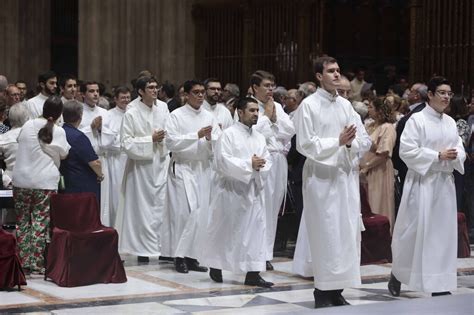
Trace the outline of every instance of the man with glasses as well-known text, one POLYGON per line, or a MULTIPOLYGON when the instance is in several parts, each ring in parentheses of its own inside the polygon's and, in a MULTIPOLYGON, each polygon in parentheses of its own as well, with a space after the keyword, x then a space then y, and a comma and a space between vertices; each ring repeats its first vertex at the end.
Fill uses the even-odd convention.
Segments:
MULTIPOLYGON (((165 143, 166 131, 165 127, 169 116, 169 112, 166 104, 156 106, 155 102, 158 92, 158 83, 154 77, 143 76, 136 80, 136 85, 140 100, 123 114, 123 120, 120 135, 121 146, 128 157, 125 168, 121 194, 124 202, 120 202, 117 217, 117 229, 120 235, 119 242, 119 248, 121 252, 126 252, 138 256, 138 262, 148 262, 150 257, 158 257, 160 253, 162 219, 166 204, 166 186, 167 170, 169 163, 169 152, 165 143)), ((117 97, 124 96, 119 102, 123 111, 130 98, 130 92, 126 89, 119 89, 115 92, 117 97)))
POLYGON ((279 212, 283 202, 287 186, 288 167, 286 156, 289 149, 291 138, 295 133, 295 129, 293 123, 283 109, 281 104, 273 101, 273 91, 275 87, 275 77, 270 73, 262 70, 258 70, 250 76, 250 86, 252 90, 252 94, 259 106, 259 118, 255 128, 259 132, 264 135, 270 155, 272 166, 269 173, 268 179, 264 187, 266 215, 266 266, 267 270, 274 270, 270 261, 273 259, 273 250, 274 246, 279 212))
POLYGON ((202 244, 208 220, 208 213, 210 193, 211 171, 211 162, 213 154, 213 148, 221 132, 220 128, 214 116, 202 107, 206 91, 203 84, 194 80, 184 82, 184 89, 187 99, 187 103, 171 113, 166 128, 167 132, 166 145, 173 155, 169 169, 167 193, 168 199, 168 206, 164 218, 162 255, 168 257, 175 257, 175 270, 180 273, 186 273, 190 270, 204 272, 208 269, 200 266, 197 260, 201 254, 202 244))
POLYGON ((395 223, 392 241, 392 252, 393 258, 391 279, 388 284, 389 293, 399 297, 401 283, 405 284, 412 290, 432 293, 432 296, 452 294, 448 292, 457 288, 457 211, 455 187, 452 173, 456 169, 459 173, 464 174, 464 161, 466 156, 461 139, 458 134, 456 123, 452 118, 444 113, 453 95, 449 82, 444 77, 433 77, 428 84, 428 104, 420 111, 412 115, 408 121, 401 137, 400 156, 408 167, 398 217, 395 223))
POLYGON ((219 103, 221 96, 221 84, 219 80, 215 78, 209 78, 204 81, 204 85, 206 89, 205 99, 204 99, 202 107, 214 115, 221 129, 225 129, 231 126, 234 122, 234 121, 229 111, 223 104, 219 103))

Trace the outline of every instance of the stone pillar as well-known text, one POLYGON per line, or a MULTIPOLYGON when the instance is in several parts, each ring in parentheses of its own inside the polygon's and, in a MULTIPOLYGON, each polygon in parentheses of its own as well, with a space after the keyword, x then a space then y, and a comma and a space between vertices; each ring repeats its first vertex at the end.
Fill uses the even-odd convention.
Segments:
POLYGON ((79 0, 79 31, 78 74, 80 79, 99 81, 109 86, 128 84, 142 70, 147 69, 153 72, 159 81, 167 80, 178 84, 186 79, 194 77, 194 27, 191 16, 191 1, 181 0, 163 0, 159 1, 149 0, 79 0))
POLYGON ((0 27, 3 36, 0 42, 0 57, 1 63, 0 74, 5 74, 8 78, 10 83, 20 79, 26 81, 30 89, 34 89, 37 82, 37 77, 39 73, 49 70, 51 57, 50 48, 50 0, 37 0, 33 1, 23 0, 2 0, 0 3, 0 27))

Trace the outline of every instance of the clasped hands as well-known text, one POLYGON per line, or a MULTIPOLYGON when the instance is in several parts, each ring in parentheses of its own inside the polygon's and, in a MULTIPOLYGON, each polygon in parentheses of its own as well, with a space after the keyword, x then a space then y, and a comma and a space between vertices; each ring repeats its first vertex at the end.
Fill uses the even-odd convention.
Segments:
POLYGON ((264 158, 258 157, 255 153, 252 157, 252 168, 257 171, 258 171, 265 166, 266 160, 264 158))
POLYGON ((351 125, 349 126, 345 126, 343 130, 340 134, 339 139, 339 144, 340 146, 345 145, 349 147, 356 136, 356 133, 357 129, 355 125, 351 125))
POLYGON ((166 131, 164 130, 154 130, 153 134, 152 135, 152 140, 154 143, 158 143, 162 142, 166 135, 166 131))
POLYGON ((204 137, 209 141, 211 140, 212 126, 210 125, 205 127, 204 127, 199 130, 198 133, 198 138, 202 138, 204 137))

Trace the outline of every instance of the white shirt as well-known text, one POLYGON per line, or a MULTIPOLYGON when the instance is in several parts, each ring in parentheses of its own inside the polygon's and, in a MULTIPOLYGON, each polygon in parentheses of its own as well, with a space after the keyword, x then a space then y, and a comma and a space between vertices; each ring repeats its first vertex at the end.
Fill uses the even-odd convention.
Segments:
POLYGON ((30 114, 30 118, 33 119, 42 116, 43 112, 43 106, 45 101, 47 100, 48 96, 46 96, 41 93, 30 99, 26 102, 27 106, 27 108, 30 114))
POLYGON ((53 130, 53 139, 51 144, 45 144, 38 139, 38 133, 40 129, 44 127, 47 121, 43 118, 36 118, 26 122, 22 128, 18 140, 18 148, 16 158, 16 162, 13 171, 13 183, 14 187, 33 189, 56 190, 57 188, 60 174, 59 169, 60 160, 66 158, 69 151, 70 147, 66 139, 65 131, 60 127, 54 125, 53 130))
POLYGON ((209 104, 205 99, 201 107, 203 108, 209 112, 212 113, 223 130, 231 126, 234 122, 234 121, 229 110, 223 104, 219 103, 217 103, 213 105, 209 104))

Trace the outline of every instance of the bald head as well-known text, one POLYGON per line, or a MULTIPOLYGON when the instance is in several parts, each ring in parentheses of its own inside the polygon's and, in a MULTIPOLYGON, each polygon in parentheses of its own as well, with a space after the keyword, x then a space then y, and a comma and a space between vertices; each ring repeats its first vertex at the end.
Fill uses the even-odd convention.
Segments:
POLYGON ((352 100, 352 91, 351 87, 350 82, 346 77, 341 77, 340 82, 339 88, 337 90, 339 95, 346 99, 350 101, 352 100))
POLYGON ((9 84, 6 89, 5 91, 6 93, 5 94, 8 108, 20 102, 21 98, 20 90, 13 84, 9 84))

